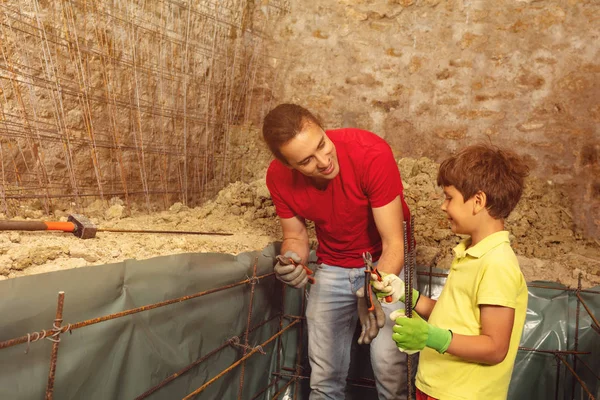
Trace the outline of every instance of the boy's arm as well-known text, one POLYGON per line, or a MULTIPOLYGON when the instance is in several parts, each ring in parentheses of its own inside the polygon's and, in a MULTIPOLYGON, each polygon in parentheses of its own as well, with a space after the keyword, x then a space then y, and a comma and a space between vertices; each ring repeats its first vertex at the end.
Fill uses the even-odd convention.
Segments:
POLYGON ((417 303, 413 309, 422 317, 426 320, 428 320, 431 313, 437 301, 427 297, 420 293, 419 298, 417 303))
POLYGON ((469 361, 493 365, 497 364, 503 361, 508 351, 513 327, 515 310, 511 308, 507 307, 491 305, 480 305, 480 312, 482 328, 481 335, 475 336, 462 335, 454 333, 450 345, 447 350, 448 353, 469 361))
POLYGON ((505 359, 508 349, 513 325, 514 309, 508 307, 487 305, 481 305, 482 334, 475 336, 453 334, 450 330, 439 328, 430 324, 420 317, 418 313, 414 312, 411 318, 403 317, 404 310, 396 310, 389 316, 395 320, 392 338, 401 350, 421 350, 425 347, 429 347, 441 353, 449 353, 472 362, 493 365, 500 363, 505 359))

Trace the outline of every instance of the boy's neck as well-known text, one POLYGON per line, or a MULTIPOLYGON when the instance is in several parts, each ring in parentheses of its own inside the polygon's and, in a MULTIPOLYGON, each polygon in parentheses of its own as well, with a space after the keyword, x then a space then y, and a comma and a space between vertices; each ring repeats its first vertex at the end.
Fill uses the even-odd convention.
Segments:
POLYGON ((468 247, 472 247, 476 245, 484 239, 489 236, 493 234, 504 230, 504 219, 496 219, 490 218, 490 220, 485 223, 480 225, 476 231, 471 233, 471 239, 470 243, 468 247))

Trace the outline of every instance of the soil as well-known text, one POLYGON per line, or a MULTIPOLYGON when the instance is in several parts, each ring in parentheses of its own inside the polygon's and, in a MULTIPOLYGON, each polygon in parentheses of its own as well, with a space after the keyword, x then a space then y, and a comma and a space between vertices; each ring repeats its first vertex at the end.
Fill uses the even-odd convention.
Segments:
MULTIPOLYGON (((265 184, 264 175, 251 183, 236 182, 221 190, 217 196, 200 207, 189 208, 179 203, 173 204, 168 210, 149 214, 133 209, 130 216, 126 216, 122 201, 115 197, 107 203, 96 201, 80 211, 101 228, 171 230, 179 230, 230 233, 230 236, 176 234, 142 234, 99 232, 94 239, 80 239, 68 233, 52 232, 0 232, 0 280, 63 269, 119 262, 128 259, 144 259, 162 255, 190 252, 214 252, 235 254, 264 248, 268 243, 281 239, 281 232, 270 196, 265 184)), ((568 188, 530 177, 522 199, 507 221, 507 227, 511 232, 513 245, 527 281, 541 280, 557 282, 576 288, 580 274, 583 289, 600 285, 600 240, 593 238, 585 238, 575 228, 568 201, 568 188)), ((418 244, 417 264, 448 269, 452 258, 451 248, 461 239, 449 230, 445 217, 440 209, 442 193, 435 183, 438 164, 426 158, 406 159, 398 161, 405 188, 405 196, 415 218, 415 237, 418 244)), ((18 219, 45 220, 66 220, 68 215, 75 211, 66 206, 57 206, 51 216, 46 216, 38 204, 22 204, 18 219)), ((316 247, 315 232, 311 230, 312 245, 316 247)))

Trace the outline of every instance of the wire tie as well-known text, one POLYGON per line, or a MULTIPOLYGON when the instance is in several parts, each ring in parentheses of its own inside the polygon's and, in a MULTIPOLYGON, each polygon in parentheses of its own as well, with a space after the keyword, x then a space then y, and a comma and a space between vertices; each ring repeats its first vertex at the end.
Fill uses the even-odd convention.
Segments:
POLYGON ((250 278, 247 274, 246 276, 246 277, 249 282, 247 283, 254 284, 258 284, 259 282, 259 278, 255 276, 251 277, 250 278))

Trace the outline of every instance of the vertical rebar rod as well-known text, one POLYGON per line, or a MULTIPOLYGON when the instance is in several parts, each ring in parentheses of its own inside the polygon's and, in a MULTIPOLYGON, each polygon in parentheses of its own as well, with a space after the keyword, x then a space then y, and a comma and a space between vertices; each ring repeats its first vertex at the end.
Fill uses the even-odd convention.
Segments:
MULTIPOLYGON (((579 340, 579 335, 580 313, 580 307, 581 305, 579 300, 576 296, 576 303, 575 325, 574 346, 574 350, 578 352, 579 340)), ((579 273, 578 278, 577 294, 579 294, 582 287, 582 275, 583 274, 579 273)), ((572 356, 574 370, 577 370, 577 355, 572 356)), ((572 385, 571 397, 573 400, 575 393, 575 385, 572 385)))
POLYGON ((556 372, 555 391, 555 400, 559 400, 560 375, 560 368, 561 362, 557 354, 555 354, 555 358, 557 363, 556 372))
MULTIPOLYGON (((253 270, 252 279, 250 283, 251 286, 247 321, 246 329, 244 333, 244 340, 243 353, 242 358, 246 356, 248 349, 250 327, 252 319, 252 314, 254 295, 256 283, 257 275, 257 271, 258 257, 256 257, 253 266, 253 270)), ((245 362, 243 362, 241 366, 239 387, 238 396, 238 400, 242 400, 244 380, 245 370, 245 362)))
POLYGON ((50 366, 47 386, 45 398, 47 400, 53 400, 54 384, 57 358, 60 341, 60 331, 62 320, 64 300, 64 292, 60 291, 58 294, 58 300, 55 320, 54 323, 54 327, 57 331, 57 333, 54 337, 53 342, 50 362, 50 366))
MULTIPOLYGON (((403 236, 404 240, 404 270, 405 292, 405 313, 406 317, 411 318, 412 316, 412 292, 413 286, 411 268, 412 270, 412 263, 410 254, 411 250, 409 243, 411 243, 410 234, 410 227, 412 224, 412 220, 407 221, 403 221, 403 228, 404 232, 403 236)), ((406 382, 408 399, 412 399, 412 359, 410 354, 406 353, 406 382)))

